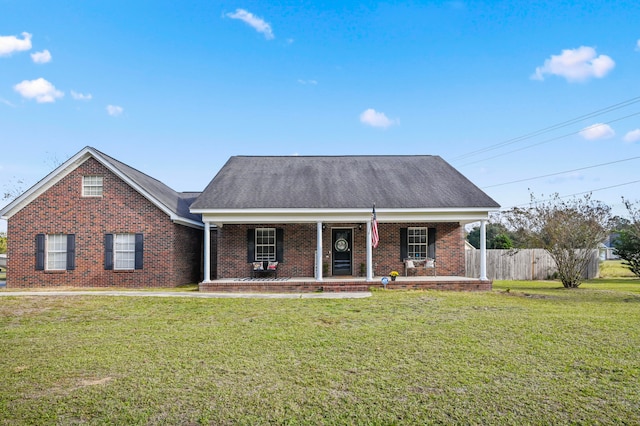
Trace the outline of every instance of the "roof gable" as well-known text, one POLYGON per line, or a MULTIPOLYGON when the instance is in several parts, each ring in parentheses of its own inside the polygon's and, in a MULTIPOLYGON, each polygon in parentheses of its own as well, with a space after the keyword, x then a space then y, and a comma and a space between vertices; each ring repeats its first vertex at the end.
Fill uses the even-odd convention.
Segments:
POLYGON ((319 156, 315 157, 293 156, 269 156, 263 157, 235 156, 227 162, 191 207, 193 211, 228 209, 349 209, 371 208, 374 202, 377 208, 410 209, 484 208, 492 210, 500 207, 497 203, 439 156, 319 156))
POLYGON ((93 158, 120 178, 164 212, 174 221, 191 226, 202 226, 200 216, 189 212, 190 205, 199 193, 179 193, 157 180, 91 147, 86 147, 58 167, 48 175, 1 210, 0 215, 4 218, 9 218, 71 172, 90 158, 93 158))

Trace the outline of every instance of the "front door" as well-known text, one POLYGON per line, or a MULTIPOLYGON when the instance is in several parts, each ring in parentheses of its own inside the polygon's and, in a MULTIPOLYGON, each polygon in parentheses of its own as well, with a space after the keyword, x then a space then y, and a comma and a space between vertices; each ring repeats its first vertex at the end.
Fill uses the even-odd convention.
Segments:
POLYGON ((352 275, 352 229, 332 229, 332 252, 333 256, 332 271, 332 275, 352 275))

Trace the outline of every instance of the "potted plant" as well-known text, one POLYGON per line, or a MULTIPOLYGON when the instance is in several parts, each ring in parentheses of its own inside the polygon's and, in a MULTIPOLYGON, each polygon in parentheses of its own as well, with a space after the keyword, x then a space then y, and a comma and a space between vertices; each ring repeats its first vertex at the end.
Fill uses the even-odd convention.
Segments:
POLYGON ((390 275, 392 281, 395 281, 397 276, 400 274, 396 271, 394 270, 392 271, 391 271, 389 275, 390 275))

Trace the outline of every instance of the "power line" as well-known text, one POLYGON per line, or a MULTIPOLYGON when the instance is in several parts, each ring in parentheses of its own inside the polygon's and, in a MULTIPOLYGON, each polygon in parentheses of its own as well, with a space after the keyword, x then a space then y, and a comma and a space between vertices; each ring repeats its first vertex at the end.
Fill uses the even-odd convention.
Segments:
MULTIPOLYGON (((527 149, 544 144, 578 134, 585 129, 581 129, 581 130, 569 133, 549 139, 530 145, 506 152, 482 159, 470 162, 465 164, 460 167, 462 167, 499 157, 527 149)), ((609 121, 605 123, 601 123, 600 125, 609 124, 629 118, 638 115, 640 115, 640 111, 629 115, 615 119, 609 121)))
POLYGON ((528 178, 516 180, 508 182, 491 185, 483 187, 481 188, 484 189, 491 188, 516 183, 539 179, 578 171, 615 164, 627 161, 635 160, 640 158, 639 156, 618 160, 606 163, 599 164, 570 170, 554 173, 539 176, 528 178))
POLYGON ((544 134, 585 120, 591 118, 626 107, 635 103, 640 102, 640 96, 638 96, 586 114, 562 122, 518 137, 509 139, 499 143, 452 158, 451 160, 455 161, 486 152, 494 150, 499 148, 544 134))
MULTIPOLYGON (((590 190, 572 194, 557 197, 559 198, 567 198, 576 196, 589 194, 595 192, 619 187, 633 184, 640 183, 640 180, 632 181, 614 185, 609 186, 590 190)), ((513 207, 520 207, 530 205, 530 202, 525 204, 521 204, 512 206, 513 207)), ((546 202, 554 200, 552 199, 545 200, 535 200, 541 202, 546 202)))

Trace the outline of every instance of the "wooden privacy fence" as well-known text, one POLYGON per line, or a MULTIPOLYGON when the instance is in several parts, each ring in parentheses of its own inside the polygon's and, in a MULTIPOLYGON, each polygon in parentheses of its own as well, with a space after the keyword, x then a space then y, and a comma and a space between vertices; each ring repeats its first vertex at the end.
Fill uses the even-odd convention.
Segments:
MULTIPOLYGON (((487 278, 494 280, 544 280, 554 278, 557 268, 554 261, 547 251, 540 249, 504 250, 487 249, 487 278)), ((480 277, 480 250, 466 250, 466 276, 476 278, 480 277)), ((582 277, 586 279, 597 278, 599 274, 599 261, 598 250, 593 250, 590 261, 582 277)))

